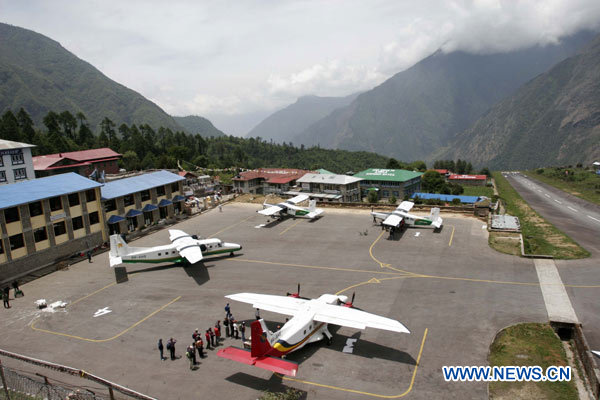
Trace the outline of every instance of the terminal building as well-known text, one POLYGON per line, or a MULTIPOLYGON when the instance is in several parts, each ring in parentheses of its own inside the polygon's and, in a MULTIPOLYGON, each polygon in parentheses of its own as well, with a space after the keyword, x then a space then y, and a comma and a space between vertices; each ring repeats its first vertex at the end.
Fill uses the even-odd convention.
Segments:
POLYGON ((185 198, 183 194, 183 185, 185 178, 167 171, 155 172, 109 182, 102 187, 102 201, 109 234, 134 232, 148 226, 155 224, 160 220, 171 219, 183 211, 185 198))
POLYGON ((420 191, 421 183, 421 176, 424 173, 399 169, 368 169, 354 175, 354 177, 363 179, 360 183, 363 198, 366 197, 369 190, 375 190, 378 194, 378 198, 389 198, 393 196, 399 199, 403 199, 406 195, 410 196, 414 193, 420 191))
POLYGON ((49 177, 36 179, 0 186, 0 224, 1 228, 0 253, 0 282, 12 280, 46 266, 61 258, 94 248, 107 240, 100 198, 100 184, 74 173, 68 173, 49 177))
MULTIPOLYGON (((361 201, 361 196, 359 184, 362 179, 354 176, 340 175, 327 172, 325 173, 308 173, 296 181, 301 187, 303 192, 313 198, 323 201, 354 202, 361 201)), ((285 194, 297 194, 299 193, 289 192, 285 194)))
POLYGON ((234 191, 243 193, 262 194, 276 194, 280 195, 290 190, 296 185, 296 181, 310 171, 297 169, 260 168, 255 170, 241 172, 232 179, 234 191))
POLYGON ((33 165, 31 149, 34 145, 6 140, 0 139, 0 185, 18 182, 31 179, 35 179, 35 173, 33 165))

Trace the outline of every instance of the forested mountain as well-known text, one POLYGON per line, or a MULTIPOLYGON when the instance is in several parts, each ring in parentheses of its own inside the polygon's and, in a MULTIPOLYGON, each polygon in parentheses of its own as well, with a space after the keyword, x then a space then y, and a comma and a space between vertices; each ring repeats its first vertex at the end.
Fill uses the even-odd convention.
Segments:
POLYGON ((305 96, 301 97, 294 103, 272 114, 261 122, 246 135, 248 137, 258 137, 280 143, 292 141, 294 137, 302 132, 315 122, 326 116, 336 109, 346 106, 352 102, 358 95, 358 93, 343 97, 331 97, 305 96))
POLYGON ((216 137, 220 136, 224 136, 225 134, 214 126, 208 119, 199 116, 193 115, 188 116, 173 116, 174 120, 184 129, 191 134, 199 134, 204 137, 209 137, 213 136, 216 137))
POLYGON ((85 114, 92 129, 96 130, 102 119, 106 116, 117 124, 148 124, 154 128, 165 127, 175 130, 180 129, 175 120, 159 107, 136 92, 108 78, 90 64, 78 58, 55 41, 38 33, 18 27, 0 23, 0 111, 26 109, 37 126, 41 126, 43 117, 51 110, 67 110, 74 114, 81 111, 85 114))
POLYGON ((550 70, 527 83, 513 95, 496 105, 470 128, 456 138, 441 157, 468 157, 476 165, 486 164, 493 168, 512 169, 525 169, 551 165, 563 165, 580 163, 589 164, 598 160, 600 153, 600 35, 582 52, 559 63, 550 70))
POLYGON ((395 75, 377 87, 360 95, 350 105, 336 110, 311 126, 293 139, 294 143, 352 150, 367 150, 407 160, 422 159, 444 146, 457 134, 465 130, 493 105, 513 92, 520 86, 537 75, 548 70, 552 65, 572 55, 592 39, 594 34, 584 32, 563 40, 560 44, 526 49, 509 53, 480 55, 457 52, 446 54, 439 51, 408 69, 395 75))

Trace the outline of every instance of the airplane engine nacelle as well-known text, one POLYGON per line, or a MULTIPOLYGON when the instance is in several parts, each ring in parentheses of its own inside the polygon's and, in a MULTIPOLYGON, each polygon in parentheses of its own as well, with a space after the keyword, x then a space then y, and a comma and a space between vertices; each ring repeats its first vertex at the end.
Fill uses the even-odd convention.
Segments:
POLYGON ((348 301, 348 296, 342 295, 338 296, 337 296, 340 302, 345 303, 348 301))
POLYGON ((342 298, 347 299, 347 296, 341 296, 330 294, 324 294, 320 296, 319 299, 323 300, 328 304, 338 304, 339 302, 342 298))

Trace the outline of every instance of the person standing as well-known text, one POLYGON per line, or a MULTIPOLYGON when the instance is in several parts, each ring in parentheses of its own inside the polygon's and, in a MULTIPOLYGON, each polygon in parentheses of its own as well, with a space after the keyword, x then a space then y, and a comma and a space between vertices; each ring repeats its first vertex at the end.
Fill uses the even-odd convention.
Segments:
POLYGON ((242 342, 244 342, 246 341, 245 336, 245 323, 244 320, 239 328, 241 336, 242 342))
POLYGON ((229 321, 228 320, 227 315, 223 321, 223 326, 225 327, 226 337, 230 337, 229 321))
POLYGON ((201 337, 198 337, 198 339, 195 344, 197 350, 200 358, 204 358, 204 354, 203 349, 204 346, 201 337))
POLYGON ((255 315, 256 320, 259 320, 260 318, 260 312, 259 308, 256 308, 255 315))
POLYGON ((167 343, 167 348, 170 352, 170 356, 171 360, 175 360, 176 359, 175 352, 175 346, 176 340, 171 337, 167 343))
POLYGON ((193 343, 189 346, 188 345, 188 350, 191 354, 192 356, 194 366, 195 365, 197 364, 196 351, 195 342, 191 342, 193 343))
POLYGON ((225 309, 227 317, 228 315, 228 318, 231 314, 230 310, 230 306, 229 303, 227 303, 224 309, 225 309))
POLYGON ((3 302, 4 308, 10 308, 9 299, 9 288, 8 286, 4 288, 2 293, 3 297, 3 302))
POLYGON ((18 294, 22 296, 24 295, 22 291, 19 289, 19 285, 17 280, 15 280, 14 282, 13 280, 12 286, 14 290, 14 298, 16 299, 18 294))
POLYGON ((191 350, 192 351, 189 346, 186 350, 186 356, 190 362, 190 370, 192 370, 194 369, 195 361, 194 363, 193 358, 195 355, 195 351, 194 349, 192 354, 191 350))
POLYGON ((164 357, 164 352, 163 354, 164 349, 163 342, 161 337, 158 342, 158 346, 157 346, 160 353, 160 357, 161 361, 163 361, 167 358, 164 357))
POLYGON ((237 321, 234 320, 232 324, 233 328, 233 332, 235 333, 235 339, 239 339, 239 326, 237 322, 237 321))
POLYGON ((209 330, 206 330, 205 335, 205 337, 207 345, 207 349, 211 349, 211 345, 210 336, 209 330))
POLYGON ((88 260, 89 263, 92 263, 92 250, 88 250, 86 253, 88 260))
POLYGON ((216 324, 214 328, 214 331, 216 339, 216 344, 219 345, 220 343, 220 339, 221 335, 219 327, 219 324, 216 324))
POLYGON ((194 342, 198 340, 198 337, 200 337, 200 334, 198 329, 196 329, 192 335, 192 336, 194 340, 194 342))
POLYGON ((209 332, 211 341, 211 345, 213 346, 214 349, 216 347, 215 340, 215 335, 214 331, 210 328, 209 327, 209 332))

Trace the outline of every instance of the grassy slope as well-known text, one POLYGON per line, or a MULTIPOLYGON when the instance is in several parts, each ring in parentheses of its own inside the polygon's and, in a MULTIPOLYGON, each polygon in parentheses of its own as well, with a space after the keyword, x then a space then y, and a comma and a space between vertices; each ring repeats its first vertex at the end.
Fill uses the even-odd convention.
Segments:
MULTIPOLYGON (((549 365, 564 366, 568 365, 566 356, 560 340, 548 324, 530 323, 525 323, 509 327, 502 331, 491 345, 489 360, 489 366, 540 366, 545 370, 549 365)), ((494 382, 489 384, 490 398, 523 399, 527 398, 546 399, 550 400, 557 399, 579 399, 575 384, 572 379, 570 382, 494 382)))
POLYGON ((463 185, 464 193, 463 191, 462 195, 469 196, 485 196, 489 198, 492 198, 493 194, 493 189, 492 187, 484 186, 471 186, 463 185))
POLYGON ((550 185, 595 204, 600 205, 600 176, 591 171, 580 168, 567 168, 573 175, 573 180, 567 180, 563 179, 565 169, 558 169, 546 168, 541 175, 532 170, 524 172, 530 177, 550 185))
POLYGON ((591 255, 565 234, 543 218, 529 206, 502 175, 499 171, 492 174, 501 198, 504 202, 508 214, 519 217, 524 241, 525 253, 530 254, 540 254, 551 255, 556 258, 563 259, 575 259, 587 257, 591 255))

